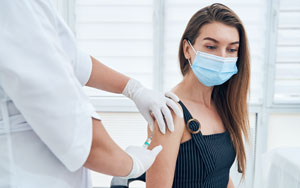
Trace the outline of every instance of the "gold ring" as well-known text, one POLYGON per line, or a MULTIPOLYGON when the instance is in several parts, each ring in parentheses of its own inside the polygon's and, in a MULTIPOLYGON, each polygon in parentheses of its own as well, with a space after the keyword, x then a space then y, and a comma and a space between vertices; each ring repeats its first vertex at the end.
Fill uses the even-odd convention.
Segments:
POLYGON ((195 134, 199 133, 201 129, 201 125, 199 121, 196 119, 193 118, 189 120, 188 121, 186 125, 187 128, 190 133, 195 134), (193 122, 193 121, 199 124, 199 126, 197 130, 195 131, 191 130, 189 126, 190 123, 193 122))

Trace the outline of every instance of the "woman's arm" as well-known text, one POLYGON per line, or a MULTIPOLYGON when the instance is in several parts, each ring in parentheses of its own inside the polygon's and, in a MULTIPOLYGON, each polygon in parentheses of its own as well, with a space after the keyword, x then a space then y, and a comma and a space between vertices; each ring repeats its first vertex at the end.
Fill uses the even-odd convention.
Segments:
POLYGON ((184 120, 173 114, 175 130, 173 133, 167 131, 165 135, 162 135, 160 131, 158 130, 158 126, 154 126, 154 132, 151 143, 149 147, 151 149, 157 145, 162 145, 164 149, 160 153, 151 167, 146 174, 146 188, 167 188, 172 187, 174 174, 176 163, 179 148, 184 129, 184 120))
POLYGON ((230 177, 229 176, 229 180, 227 188, 235 188, 235 187, 230 177))

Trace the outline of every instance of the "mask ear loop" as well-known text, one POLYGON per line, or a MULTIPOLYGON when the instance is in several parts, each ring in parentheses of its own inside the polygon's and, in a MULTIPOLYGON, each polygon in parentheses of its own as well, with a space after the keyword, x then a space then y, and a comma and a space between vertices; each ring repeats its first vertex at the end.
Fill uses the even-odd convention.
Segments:
POLYGON ((197 52, 194 48, 190 41, 188 39, 187 41, 192 48, 195 53, 196 55, 197 53, 197 52))
POLYGON ((192 67, 192 65, 190 61, 190 59, 187 59, 189 63, 190 67, 192 67))
MULTIPOLYGON (((187 40, 187 41, 192 48, 196 55, 198 53, 196 51, 189 40, 187 40)), ((190 61, 190 59, 187 59, 190 65, 191 68, 192 66, 192 65, 190 61)))

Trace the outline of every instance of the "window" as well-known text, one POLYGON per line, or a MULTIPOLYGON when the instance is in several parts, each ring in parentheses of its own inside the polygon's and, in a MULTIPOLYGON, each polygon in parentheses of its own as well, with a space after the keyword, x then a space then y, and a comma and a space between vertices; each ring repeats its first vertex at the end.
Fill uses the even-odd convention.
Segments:
MULTIPOLYGON (((177 55, 179 46, 179 41, 185 27, 189 19, 196 11, 205 6, 214 2, 212 1, 201 2, 172 0, 162 1, 136 0, 111 1, 105 0, 100 1, 92 0, 78 0, 76 4, 76 11, 75 32, 80 45, 91 54, 107 65, 123 73, 140 80, 145 86, 163 91, 169 90, 177 84, 182 78, 179 68, 177 55)), ((265 2, 260 0, 242 2, 235 0, 236 1, 222 2, 235 10, 244 23, 247 31, 250 43, 252 72, 250 102, 254 104, 258 104, 262 103, 262 93, 264 54, 265 46, 264 37, 266 21, 263 19, 265 14, 265 2)), ((109 93, 89 88, 86 88, 88 94, 93 97, 101 97, 116 96, 109 93)))
MULTIPOLYGON (((152 66, 153 56, 153 32, 152 9, 152 1, 146 0, 119 0, 111 1, 107 0, 97 1, 78 0, 76 4, 76 23, 75 30, 78 41, 81 46, 100 61, 114 69, 115 69, 140 81, 146 86, 152 88, 153 80, 153 70, 152 66)), ((93 97, 104 96, 111 96, 113 94, 89 88, 86 88, 88 94, 93 97)))
POLYGON ((300 104, 300 1, 294 0, 287 0, 285 1, 280 1, 279 9, 277 15, 275 15, 278 20, 277 29, 277 37, 275 34, 275 41, 277 38, 276 48, 275 69, 275 73, 274 103, 279 104, 294 104, 296 103, 300 104))

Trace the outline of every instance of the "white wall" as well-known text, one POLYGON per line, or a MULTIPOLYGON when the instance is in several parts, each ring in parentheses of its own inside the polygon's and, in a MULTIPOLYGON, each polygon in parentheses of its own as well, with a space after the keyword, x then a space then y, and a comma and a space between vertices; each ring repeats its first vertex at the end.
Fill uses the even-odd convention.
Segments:
POLYGON ((268 128, 268 151, 278 147, 300 147, 300 113, 284 113, 286 114, 278 113, 271 113, 270 116, 268 128))

